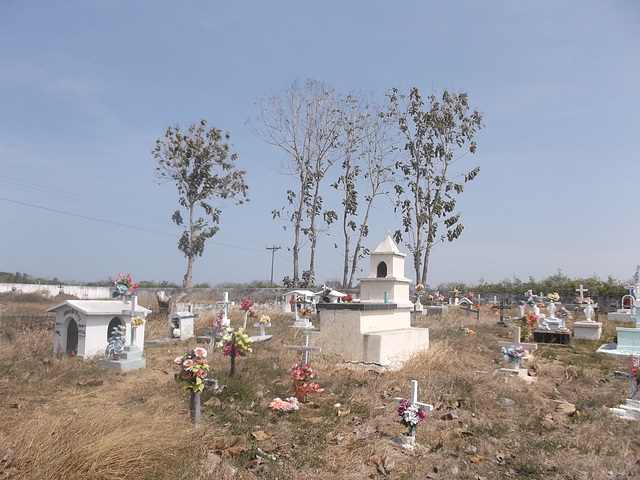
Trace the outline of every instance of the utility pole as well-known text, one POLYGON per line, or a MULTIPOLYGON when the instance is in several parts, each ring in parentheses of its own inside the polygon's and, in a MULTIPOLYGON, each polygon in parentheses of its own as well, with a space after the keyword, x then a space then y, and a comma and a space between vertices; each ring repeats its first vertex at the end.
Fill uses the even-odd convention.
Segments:
POLYGON ((274 258, 275 252, 281 248, 281 246, 272 246, 270 247, 266 247, 266 249, 271 251, 272 255, 271 266, 271 270, 270 285, 273 285, 273 276, 274 262, 274 258))

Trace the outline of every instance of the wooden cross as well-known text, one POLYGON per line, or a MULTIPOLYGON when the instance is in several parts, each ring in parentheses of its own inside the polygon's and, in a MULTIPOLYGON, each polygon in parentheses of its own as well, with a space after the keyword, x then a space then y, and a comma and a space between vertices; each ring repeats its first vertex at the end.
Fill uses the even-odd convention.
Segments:
POLYGON ((478 309, 475 310, 471 308, 473 306, 469 303, 465 303, 459 307, 465 311, 466 311, 466 317, 464 318, 468 318, 470 315, 470 313, 475 313, 477 317, 477 320, 479 320, 479 316, 480 310, 478 309))
POLYGON ((223 301, 218 301, 216 305, 224 307, 223 308, 223 312, 222 325, 227 327, 230 325, 230 321, 228 317, 228 308, 230 305, 233 306, 235 302, 229 302, 228 297, 228 292, 224 292, 223 301))
POLYGON ((498 323, 500 325, 506 325, 504 321, 504 311, 505 309, 509 309, 513 308, 509 305, 505 305, 504 300, 501 300, 499 305, 493 305, 491 308, 494 310, 499 310, 500 312, 500 319, 498 323))
POLYGON ((309 346, 309 331, 303 332, 304 342, 304 346, 286 346, 286 350, 294 350, 299 352, 303 352, 303 364, 309 364, 309 352, 320 352, 322 348, 318 347, 313 347, 309 346))
POLYGON ((583 286, 584 285, 580 284, 580 288, 575 290, 575 291, 580 293, 580 297, 581 303, 584 299, 584 292, 587 292, 588 290, 583 288, 583 286))
POLYGON ((519 326, 514 327, 514 332, 513 341, 507 342, 501 341, 497 342, 500 347, 507 347, 507 348, 511 346, 524 348, 526 350, 530 349, 535 350, 538 348, 538 345, 534 343, 524 343, 520 341, 521 335, 521 330, 519 326))

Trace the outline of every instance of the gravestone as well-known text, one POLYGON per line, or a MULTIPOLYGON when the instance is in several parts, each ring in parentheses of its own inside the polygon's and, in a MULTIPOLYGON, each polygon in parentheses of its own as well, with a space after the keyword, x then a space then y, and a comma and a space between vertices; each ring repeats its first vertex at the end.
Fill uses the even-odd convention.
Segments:
POLYGON ((229 306, 233 306, 235 302, 229 301, 228 292, 224 292, 223 296, 223 300, 217 302, 217 306, 222 307, 223 310, 222 325, 226 327, 230 327, 230 320, 228 316, 228 310, 229 306))
POLYGON ((272 335, 266 335, 266 329, 271 327, 270 321, 266 322, 262 322, 263 315, 260 322, 254 323, 252 326, 260 328, 260 334, 256 336, 251 336, 250 339, 255 343, 259 343, 267 341, 271 339, 272 335))
POLYGON ((301 352, 302 354, 303 365, 309 364, 309 352, 321 352, 321 347, 315 347, 309 346, 309 336, 311 332, 305 331, 303 333, 304 345, 300 346, 286 346, 286 349, 301 352))
POLYGON ((124 300, 68 300, 47 310, 49 312, 54 312, 56 316, 54 330, 53 354, 73 354, 82 360, 99 355, 104 355, 113 328, 118 325, 124 325, 126 329, 126 336, 128 345, 133 335, 133 330, 137 330, 135 344, 140 352, 144 350, 144 335, 145 325, 132 329, 132 319, 137 316, 144 318, 152 311, 136 304, 138 297, 134 295, 129 302, 124 296, 124 300))
MULTIPOLYGON (((607 319, 611 321, 618 321, 622 322, 635 323, 636 319, 636 309, 634 303, 635 299, 633 295, 629 294, 625 294, 621 299, 621 308, 614 312, 608 312, 607 319), (628 303, 629 307, 625 308, 628 303)), ((627 286, 628 290, 631 286, 627 286)), ((635 285, 632 287, 635 288, 635 285)))
POLYGON ((478 309, 474 309, 472 308, 473 304, 470 300, 465 297, 460 300, 460 304, 459 308, 465 311, 467 313, 466 314, 465 318, 469 318, 470 314, 472 313, 476 314, 476 320, 479 321, 479 317, 480 311, 478 307, 478 309))
POLYGON ((410 280, 404 276, 404 264, 406 255, 400 252, 388 233, 376 249, 370 252, 370 276, 360 279, 361 290, 359 302, 328 304, 318 303, 316 307, 321 330, 314 339, 314 344, 322 347, 323 354, 330 355, 345 364, 378 370, 398 370, 412 355, 429 348, 429 329, 411 327, 411 318, 413 307, 409 293, 410 280))
POLYGON ((499 325, 506 326, 506 323, 504 321, 504 310, 513 308, 510 306, 512 305, 506 304, 504 300, 500 300, 499 306, 494 304, 491 308, 494 311, 499 311, 500 318, 499 322, 496 323, 499 325))
MULTIPOLYGON (((521 330, 519 326, 515 326, 514 329, 512 341, 499 341, 497 346, 508 348, 512 346, 517 347, 521 347, 525 349, 526 355, 528 355, 528 350, 537 350, 538 345, 534 343, 521 342, 521 330)), ((502 368, 496 371, 494 374, 499 373, 510 375, 514 375, 529 383, 536 381, 535 377, 530 377, 526 368, 510 368, 502 368)))
POLYGON ((593 321, 594 309, 590 298, 586 298, 587 302, 585 305, 584 310, 586 321, 576 321, 573 325, 575 339, 588 340, 599 340, 602 333, 602 323, 593 321))
POLYGON ((640 365, 640 357, 634 355, 632 358, 632 373, 630 374, 623 372, 614 372, 614 376, 631 379, 631 396, 626 400, 625 404, 621 405, 617 408, 610 408, 610 411, 624 419, 631 420, 636 420, 640 418, 640 401, 638 398, 638 385, 637 372, 640 365))
MULTIPOLYGON (((407 399, 410 405, 416 406, 417 408, 421 408, 428 412, 433 410, 433 405, 432 405, 418 401, 418 383, 416 380, 412 380, 411 383, 410 397, 407 399)), ((415 428, 409 430, 409 444, 412 448, 414 444, 415 445, 415 428)), ((395 398, 395 403, 400 403, 406 399, 402 398, 395 398)), ((402 446, 406 448, 404 444, 402 446)))
POLYGON ((606 344, 599 347, 596 353, 604 353, 620 357, 640 355, 640 278, 640 266, 638 266, 636 272, 635 279, 636 277, 634 297, 635 297, 634 304, 636 308, 636 321, 635 328, 629 327, 617 327, 617 344, 606 344))
POLYGON ((176 339, 185 340, 194 337, 194 321, 197 315, 189 311, 183 311, 174 313, 168 316, 168 333, 170 339, 176 339))

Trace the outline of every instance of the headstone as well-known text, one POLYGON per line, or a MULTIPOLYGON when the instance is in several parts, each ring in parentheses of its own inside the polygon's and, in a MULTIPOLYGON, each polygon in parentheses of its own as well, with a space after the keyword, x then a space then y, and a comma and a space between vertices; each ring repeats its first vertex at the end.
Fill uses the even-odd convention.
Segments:
MULTIPOLYGON (((418 401, 418 382, 412 379, 411 384, 410 398, 406 400, 408 400, 409 404, 425 410, 426 411, 433 411, 433 405, 418 401)), ((410 443, 412 446, 415 442, 415 428, 409 428, 410 443)), ((400 403, 404 400, 404 398, 395 398, 396 403, 400 403)))
POLYGON ((235 302, 230 302, 228 296, 228 292, 224 292, 223 300, 216 302, 218 306, 223 308, 223 311, 222 324, 227 327, 230 326, 230 320, 228 316, 228 310, 229 306, 233 306, 235 302))
POLYGON ((266 335, 266 329, 271 327, 270 319, 268 316, 262 315, 259 322, 253 324, 254 327, 258 327, 260 330, 260 334, 257 336, 253 336, 249 338, 255 343, 259 343, 267 341, 271 339, 272 335, 266 335), (266 321, 262 321, 266 319, 266 321))
POLYGON ((320 352, 322 348, 318 347, 313 347, 309 346, 309 331, 304 331, 303 334, 304 341, 304 345, 300 346, 286 346, 286 350, 292 350, 297 351, 302 353, 303 364, 309 364, 309 352, 320 352))
POLYGON ((509 305, 507 303, 506 305, 504 300, 500 300, 500 301, 499 305, 495 305, 495 304, 490 308, 495 311, 499 311, 500 319, 498 323, 498 325, 506 326, 506 324, 504 321, 504 311, 505 309, 509 309, 513 308, 509 305))
POLYGON ((197 315, 187 311, 173 313, 168 316, 168 338, 184 340, 194 337, 194 321, 197 315))
POLYGON ((516 347, 522 347, 526 350, 532 349, 537 351, 538 345, 534 343, 521 342, 521 329, 519 326, 515 326, 513 334, 513 340, 508 342, 502 341, 498 341, 498 346, 503 347, 515 346, 516 347))
POLYGON ((465 298, 462 298, 460 304, 461 302, 460 308, 466 312, 466 314, 465 318, 469 318, 470 314, 472 313, 476 314, 476 320, 480 321, 479 320, 480 309, 473 309, 472 306, 472 302, 465 298))
POLYGON ((579 292, 579 295, 580 303, 583 303, 584 301, 584 293, 588 291, 587 289, 584 289, 582 284, 581 283, 579 288, 574 291, 579 292))
POLYGON ((576 321, 573 325, 575 339, 588 340, 599 340, 602 333, 602 323, 593 321, 594 309, 590 298, 586 298, 587 302, 584 311, 586 317, 586 321, 576 321))

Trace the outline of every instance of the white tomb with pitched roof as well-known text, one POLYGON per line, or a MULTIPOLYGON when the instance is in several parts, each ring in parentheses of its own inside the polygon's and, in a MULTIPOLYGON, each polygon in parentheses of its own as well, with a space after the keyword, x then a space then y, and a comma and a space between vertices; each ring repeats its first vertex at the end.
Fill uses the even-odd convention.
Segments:
MULTIPOLYGON (((125 324, 127 345, 131 344, 131 340, 134 336, 132 330, 132 319, 137 316, 144 318, 152 311, 138 305, 133 301, 126 302, 121 300, 68 300, 47 310, 56 314, 54 333, 54 341, 53 350, 55 355, 59 353, 73 355, 83 359, 98 355, 104 356, 108 341, 114 327, 125 324), (135 311, 131 310, 135 304, 135 311)), ((144 325, 137 326, 134 342, 140 352, 144 347, 144 325)))
POLYGON ((405 254, 401 253, 388 233, 377 248, 370 253, 370 273, 368 277, 360 279, 361 285, 360 301, 345 303, 320 303, 316 305, 320 327, 311 344, 321 347, 323 355, 329 355, 341 359, 347 363, 355 363, 374 368, 393 370, 399 369, 411 356, 429 348, 429 329, 411 327, 411 314, 414 306, 409 297, 410 280, 404 276, 405 254))

